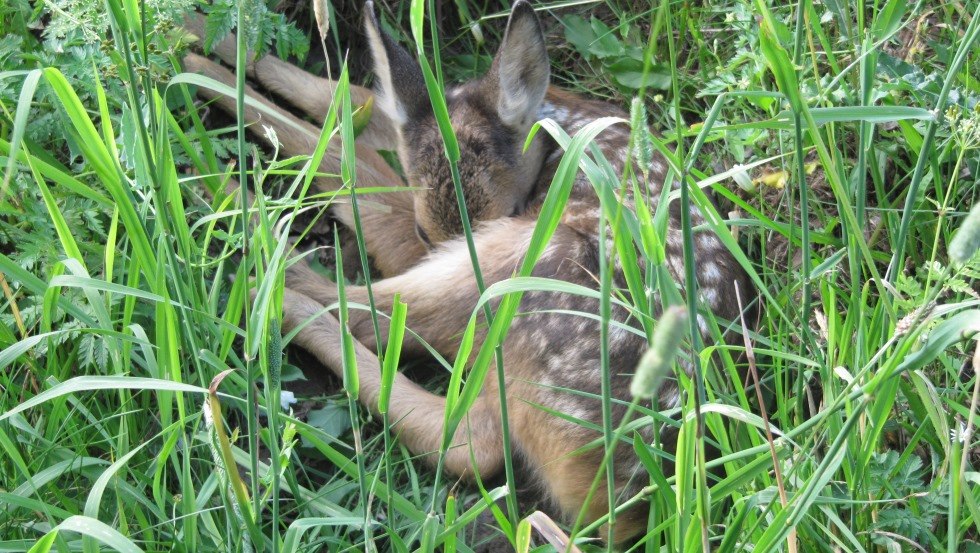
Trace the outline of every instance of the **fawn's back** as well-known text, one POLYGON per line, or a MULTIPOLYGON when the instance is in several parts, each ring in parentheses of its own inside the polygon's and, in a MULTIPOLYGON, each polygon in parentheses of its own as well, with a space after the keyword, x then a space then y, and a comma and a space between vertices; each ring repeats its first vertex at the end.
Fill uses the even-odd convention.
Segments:
MULTIPOLYGON (((591 100, 549 85, 549 60, 540 24, 530 7, 522 18, 516 5, 503 42, 488 73, 482 78, 447 89, 447 107, 460 149, 458 172, 470 220, 479 223, 513 216, 535 219, 563 152, 545 132, 539 132, 525 151, 524 143, 532 124, 541 119, 552 118, 571 136, 591 121, 604 117, 626 118, 625 111, 609 103, 591 100)), ((396 122, 398 151, 410 185, 418 188, 415 194, 416 233, 431 247, 460 236, 462 225, 451 171, 419 65, 411 56, 377 28, 372 11, 367 26, 379 82, 377 89, 382 109, 396 122)), ((741 311, 731 290, 737 285, 748 298, 752 287, 744 271, 714 233, 696 229, 694 237, 699 292, 714 314, 733 320, 741 311)), ((562 218, 562 225, 579 233, 588 246, 582 255, 597 257, 600 213, 598 194, 584 173, 579 172, 562 218)), ((618 177, 632 161, 629 155, 629 128, 623 123, 606 128, 594 141, 618 177)), ((642 181, 637 189, 652 213, 660 203, 668 167, 663 157, 655 153, 645 168, 633 167, 633 174, 642 181)), ((675 200, 669 207, 669 222, 664 242, 666 265, 678 283, 683 283, 684 270, 680 204, 675 200)), ((635 210, 634 187, 622 186, 618 198, 628 210, 635 210)), ((703 213, 693 204, 689 215, 693 227, 705 224, 703 213)), ((591 277, 585 285, 594 287, 595 279, 591 277)))

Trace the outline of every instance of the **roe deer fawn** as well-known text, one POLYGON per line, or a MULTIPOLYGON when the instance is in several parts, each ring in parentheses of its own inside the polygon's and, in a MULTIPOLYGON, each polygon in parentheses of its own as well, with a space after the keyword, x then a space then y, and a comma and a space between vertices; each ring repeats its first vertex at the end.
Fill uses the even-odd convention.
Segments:
MULTIPOLYGON (((363 18, 377 77, 378 109, 358 142, 358 185, 390 185, 401 182, 373 149, 396 149, 408 180, 418 191, 385 195, 377 200, 391 208, 385 213, 364 213, 362 224, 367 249, 385 278, 372 283, 376 308, 389 313, 396 293, 408 304, 408 326, 441 355, 453 356, 479 296, 455 198, 450 171, 419 63, 381 30, 369 1, 363 18)), ((487 285, 509 278, 520 264, 562 153, 554 141, 540 133, 524 152, 524 139, 535 120, 551 117, 571 135, 596 118, 626 115, 620 108, 550 87, 549 59, 541 26, 530 4, 520 0, 513 7, 501 46, 488 73, 480 79, 447 89, 449 115, 461 149, 459 169, 481 270, 487 285)), ((569 313, 599 313, 597 298, 536 290, 525 294, 502 349, 511 440, 543 485, 543 491, 565 517, 584 511, 589 522, 610 511, 605 493, 596 493, 588 503, 586 496, 605 452, 587 446, 601 434, 591 429, 602 425, 599 321, 569 313), (560 411, 584 425, 551 414, 560 411)), ((558 227, 532 274, 598 289, 600 202, 586 176, 579 173, 558 227)), ((287 269, 283 329, 301 328, 294 340, 339 374, 342 370, 341 329, 337 319, 322 310, 338 300, 337 287, 300 261, 287 269)), ((501 416, 496 379, 487 377, 483 391, 456 433, 443 465, 450 473, 491 475, 503 467, 501 416)), ((705 304, 720 317, 733 321, 741 314, 733 291, 737 286, 747 298, 752 286, 745 272, 715 234, 699 229, 694 235, 699 291, 705 304)), ((426 391, 399 373, 395 380, 389 412, 401 440, 416 455, 440 450, 445 398, 426 391)), ((335 86, 270 57, 249 66, 250 75, 313 115, 322 118, 335 86)), ((626 331, 632 314, 614 302, 609 343, 614 421, 624 417, 632 372, 648 343, 641 333, 626 331)), ((351 310, 349 327, 354 337, 363 404, 376 409, 381 381, 370 314, 351 310)), ((630 497, 647 482, 637 477, 642 468, 630 447, 618 447, 612 460, 618 496, 630 497)), ((631 210, 639 200, 658 204, 667 171, 665 159, 655 156, 647 169, 649 178, 637 199, 626 186, 620 201, 631 210)), ((667 268, 677 280, 684 274, 680 210, 673 204, 664 242, 667 268)), ((618 173, 628 164, 628 130, 614 125, 594 141, 618 173)), ((297 121, 278 136, 288 154, 311 152, 319 131, 311 125, 297 121)), ((619 542, 635 536, 646 527, 646 509, 642 504, 618 516, 613 540, 619 542)), ((230 75, 206 60, 192 55, 185 60, 188 68, 228 82, 230 75)), ((661 408, 672 408, 680 402, 676 383, 668 381, 659 392, 661 408)), ((351 301, 367 303, 367 290, 359 285, 345 287, 351 301)), ((334 171, 339 167, 338 150, 329 150, 321 168, 334 171)), ((404 354, 425 355, 427 351, 419 341, 406 340, 404 354)), ((338 205, 334 211, 345 224, 351 220, 348 206, 338 205)), ((613 286, 624 286, 623 267, 614 266, 613 286)), ((365 100, 370 91, 353 87, 354 102, 365 100)), ((705 216, 692 207, 692 225, 703 225, 705 216)), ((387 335, 386 318, 379 319, 383 340, 387 335)), ((486 328, 477 331, 477 347, 485 337, 486 328)), ((260 115, 253 110, 243 115, 253 120, 260 115)), ((320 186, 336 187, 339 183, 322 181, 320 186)), ((233 102, 216 99, 234 111, 233 102)), ((699 316, 703 334, 709 331, 699 316)))

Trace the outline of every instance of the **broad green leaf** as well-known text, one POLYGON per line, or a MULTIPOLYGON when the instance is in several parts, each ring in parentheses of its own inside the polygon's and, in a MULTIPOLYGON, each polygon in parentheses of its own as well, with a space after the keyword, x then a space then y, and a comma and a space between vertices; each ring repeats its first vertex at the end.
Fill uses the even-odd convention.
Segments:
POLYGON ((59 533, 72 532, 91 537, 121 553, 141 553, 143 550, 137 546, 128 538, 115 529, 98 520, 87 516, 75 515, 65 520, 49 532, 31 551, 46 551, 50 549, 53 538, 48 537, 59 533))
MULTIPOLYGON (((207 393, 207 389, 201 387, 159 379, 136 377, 104 376, 79 376, 59 384, 41 393, 0 415, 0 422, 14 415, 61 396, 82 392, 101 390, 117 390, 121 389, 163 391, 198 393, 207 393)), ((0 356, 6 357, 7 349, 0 356)), ((121 333, 118 338, 126 338, 121 333)), ((0 362, 0 367, 5 365, 0 362)), ((47 336, 41 335, 42 339, 47 336)))

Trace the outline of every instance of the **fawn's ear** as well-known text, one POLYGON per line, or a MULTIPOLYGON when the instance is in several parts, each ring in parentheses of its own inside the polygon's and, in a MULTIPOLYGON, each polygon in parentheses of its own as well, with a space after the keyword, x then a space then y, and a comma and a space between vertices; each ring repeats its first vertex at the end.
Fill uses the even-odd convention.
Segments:
POLYGON ((536 119, 550 81, 550 65, 543 31, 534 10, 526 0, 518 0, 513 6, 503 41, 496 55, 491 69, 490 82, 497 81, 497 112, 504 124, 512 127, 525 128, 536 119))
POLYGON ((364 24, 373 60, 374 71, 378 80, 375 88, 379 107, 400 126, 431 108, 424 78, 419 65, 410 54, 382 30, 374 9, 373 2, 367 1, 364 7, 364 24))

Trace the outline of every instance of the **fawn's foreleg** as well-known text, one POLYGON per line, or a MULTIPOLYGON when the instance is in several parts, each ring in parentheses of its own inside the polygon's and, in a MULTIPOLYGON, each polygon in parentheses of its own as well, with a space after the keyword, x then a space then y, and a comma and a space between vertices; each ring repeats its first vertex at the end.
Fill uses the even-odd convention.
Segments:
MULTIPOLYGON (((483 394, 476 401, 463 424, 459 426, 446 456, 445 468, 455 475, 470 475, 474 466, 481 476, 491 476, 502 467, 500 416, 499 405, 495 394, 483 394)), ((431 393, 418 386, 399 372, 395 377, 390 398, 389 415, 399 439, 414 454, 425 455, 439 451, 442 442, 445 398, 431 393)), ((316 356, 318 360, 339 376, 343 376, 343 354, 341 344, 341 328, 338 320, 324 310, 323 306, 310 298, 286 288, 283 302, 283 333, 301 327, 293 341, 316 356)), ((354 344, 360 390, 359 401, 377 414, 381 383, 381 372, 377 356, 355 339, 354 344)), ((428 462, 435 462, 435 457, 427 455, 428 462)))
MULTIPOLYGON (((379 271, 386 276, 400 274, 416 263, 428 251, 415 232, 415 219, 413 199, 409 190, 370 195, 370 202, 362 202, 360 211, 362 228, 365 244, 379 271)), ((274 105, 247 86, 246 95, 276 113, 275 118, 246 103, 244 118, 249 123, 267 120, 276 131, 279 147, 289 156, 308 155, 314 151, 320 134, 319 129, 274 105)), ((389 187, 401 186, 402 180, 373 149, 356 144, 356 178, 358 187, 389 187)), ((343 184, 339 177, 342 151, 341 141, 334 137, 324 154, 319 167, 321 174, 316 180, 317 187, 325 192, 340 189, 343 184)), ((189 54, 183 59, 186 71, 201 74, 233 88, 235 81, 231 72, 218 64, 195 54, 189 54)), ((199 87, 199 95, 214 102, 223 110, 233 114, 236 110, 235 99, 203 87, 199 87)), ((353 209, 345 197, 333 203, 333 212, 348 228, 354 228, 353 209)), ((258 131, 257 136, 268 143, 270 137, 258 131)))
MULTIPOLYGON (((480 297, 466 242, 461 238, 445 244, 402 274, 376 281, 372 285, 373 298, 379 311, 389 314, 396 294, 408 305, 407 326, 438 352, 448 356, 455 355, 461 336, 480 297)), ((535 221, 525 218, 505 218, 479 225, 473 236, 485 284, 489 286, 509 277, 516 271, 524 254, 522 246, 529 241, 535 221)), ((336 284, 312 270, 302 259, 287 268, 286 286, 310 297, 324 305, 331 305, 339 299, 336 284)), ((368 312, 360 310, 351 310, 350 327, 355 337, 367 345, 375 344, 373 324, 368 312)), ((344 290, 349 301, 365 304, 369 301, 366 286, 347 285, 344 290)), ((425 354, 425 349, 416 340, 406 340, 403 348, 413 354, 425 354)), ((382 317, 379 321, 382 341, 387 340, 387 320, 382 317)), ((475 338, 478 347, 486 328, 480 324, 475 338)))

